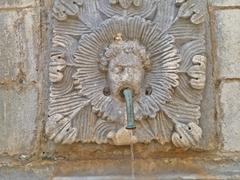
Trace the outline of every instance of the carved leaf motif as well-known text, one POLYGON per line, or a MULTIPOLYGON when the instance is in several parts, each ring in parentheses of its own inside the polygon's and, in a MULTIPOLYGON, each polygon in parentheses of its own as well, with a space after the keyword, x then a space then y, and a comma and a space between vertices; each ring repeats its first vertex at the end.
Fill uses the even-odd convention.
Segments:
POLYGON ((76 141, 77 142, 89 143, 96 142, 96 140, 94 136, 95 130, 96 132, 95 126, 97 122, 97 116, 93 113, 92 108, 90 105, 88 105, 81 109, 81 110, 72 121, 73 127, 82 127, 77 129, 79 129, 78 134, 76 141))
POLYGON ((179 76, 179 85, 176 90, 176 95, 177 95, 183 99, 191 104, 193 104, 200 105, 202 98, 202 91, 198 91, 202 89, 193 89, 190 83, 189 82, 190 80, 188 75, 187 74, 187 73, 192 66, 193 65, 192 61, 194 56, 195 56, 198 54, 203 54, 205 51, 204 41, 202 40, 196 39, 198 40, 191 41, 183 45, 180 51, 182 60, 180 66, 180 71, 186 73, 186 74, 181 73, 179 76))
POLYGON ((69 36, 74 36, 78 37, 84 34, 90 33, 91 31, 91 29, 84 24, 80 23, 79 24, 79 20, 72 19, 68 19, 64 21, 59 21, 54 24, 54 27, 53 32, 56 34, 61 34, 62 36, 66 36, 66 40, 70 40, 73 39, 69 36))
POLYGON ((72 127, 71 124, 71 119, 60 114, 56 114, 52 116, 51 116, 46 125, 46 133, 52 141, 53 139, 55 143, 56 143, 71 144, 74 142, 75 142, 77 135, 77 128, 72 127))
POLYGON ((51 82, 55 83, 61 81, 62 81, 63 77, 63 71, 66 67, 66 64, 63 56, 62 54, 60 55, 54 55, 51 57, 52 61, 50 62, 49 69, 49 78, 51 82))
MULTIPOLYGON (((71 92, 74 88, 74 82, 72 76, 74 69, 66 65, 72 63, 73 55, 72 55, 76 48, 76 45, 77 41, 71 37, 69 36, 61 35, 63 36, 55 35, 53 39, 52 40, 53 44, 52 51, 52 56, 57 57, 56 61, 60 59, 64 56, 65 65, 63 70, 56 73, 61 73, 60 75, 61 81, 52 84, 51 89, 50 97, 54 98, 61 97, 62 97, 71 92)), ((50 65, 55 62, 51 59, 50 65)), ((57 70, 56 68, 55 66, 55 70, 57 70)), ((51 69, 50 68, 50 72, 51 73, 51 69)), ((51 75, 50 73, 50 77, 51 77, 51 75)))
POLYGON ((180 122, 186 124, 193 122, 197 124, 199 123, 199 119, 201 115, 200 108, 200 106, 198 105, 188 103, 178 97, 174 97, 171 101, 162 106, 163 111, 164 111, 169 118, 172 119, 173 122, 178 123, 180 122))
POLYGON ((112 122, 109 122, 100 118, 99 118, 96 123, 94 129, 95 129, 94 136, 94 140, 95 140, 97 144, 108 143, 111 138, 111 134, 110 134, 115 128, 116 130, 116 124, 112 122))
MULTIPOLYGON (((84 109, 87 113, 87 110, 83 108, 89 105, 89 100, 80 96, 75 92, 74 93, 70 93, 66 95, 59 96, 55 96, 51 97, 50 101, 49 110, 49 118, 46 124, 46 132, 50 138, 51 139, 55 141, 57 143, 68 143, 70 144, 77 141, 79 137, 79 134, 83 133, 82 130, 80 133, 79 130, 76 125, 75 127, 74 121, 77 117, 79 122, 86 122, 82 125, 90 124, 91 117, 90 114, 86 120, 85 114, 81 115, 81 110, 84 109)), ((87 129, 90 130, 90 128, 87 129)))
MULTIPOLYGON (((125 0, 121 0, 126 2, 122 2, 127 9, 124 8, 118 5, 119 6, 114 5, 114 6, 109 3, 109 0, 100 0, 96 3, 98 3, 98 10, 103 14, 109 18, 110 18, 117 15, 120 16, 125 16, 125 15, 133 17, 135 16, 139 16, 148 19, 153 19, 155 16, 157 8, 157 3, 156 1, 142 0, 129 0, 131 1, 125 0), (128 6, 129 2, 131 2, 131 3, 129 7, 128 6), (135 6, 131 6, 132 4, 135 6), (137 8, 138 10, 135 9, 137 8)), ((119 0, 114 4, 120 3, 119 0)))
POLYGON ((204 53, 206 49, 205 48, 204 41, 202 40, 196 39, 198 40, 191 41, 183 45, 180 51, 181 53, 182 61, 180 66, 180 70, 183 72, 188 72, 188 71, 192 66, 192 61, 195 56, 199 54, 203 54, 204 53))
POLYGON ((169 0, 165 1, 161 1, 156 5, 158 6, 158 10, 155 17, 154 22, 156 22, 159 26, 162 31, 164 31, 168 30, 171 26, 175 18, 175 10, 176 12, 175 5, 175 0, 169 0))
POLYGON ((170 28, 168 32, 175 37, 176 41, 179 41, 184 44, 185 43, 189 43, 194 40, 203 40, 204 38, 203 28, 199 25, 196 25, 191 23, 190 24, 188 20, 181 18, 171 27, 170 28))
POLYGON ((206 61, 207 61, 205 56, 197 55, 193 57, 192 61, 194 65, 188 70, 188 74, 192 79, 190 81, 192 87, 199 90, 203 89, 205 87, 206 75, 206 61))
POLYGON ((178 97, 182 97, 183 100, 191 104, 199 105, 201 103, 202 97, 202 91, 196 90, 198 89, 193 89, 190 83, 189 82, 189 77, 186 75, 180 75, 179 78, 179 85, 176 90, 176 96, 178 97))
POLYGON ((63 54, 65 59, 66 63, 72 63, 73 57, 73 53, 77 48, 77 40, 68 35, 62 34, 61 35, 55 34, 52 40, 53 45, 52 46, 52 54, 63 54))
POLYGON ((74 70, 67 65, 72 63, 73 55, 77 47, 77 40, 76 40, 70 36, 64 35, 57 35, 55 34, 52 40, 53 43, 52 48, 52 56, 49 68, 50 78, 54 83, 52 83, 50 90, 49 110, 48 113, 49 117, 46 123, 46 132, 50 138, 57 143, 70 144, 74 142, 78 139, 79 128, 73 125, 73 122, 79 112, 89 103, 88 99, 82 97, 79 90, 80 85, 79 82, 76 86, 76 83, 72 77, 74 70), (75 85, 79 92, 73 91, 75 85))
POLYGON ((147 119, 144 119, 138 122, 137 121, 136 135, 139 143, 140 142, 145 143, 149 143, 153 140, 157 140, 159 143, 163 144, 167 143, 171 141, 171 139, 173 128, 173 124, 169 118, 162 112, 158 112, 160 113, 157 113, 156 117, 152 119, 151 118, 147 119))
POLYGON ((66 20, 68 15, 72 16, 77 15, 77 14, 79 11, 79 6, 82 6, 83 4, 83 0, 56 0, 53 9, 53 15, 57 20, 61 21, 66 20))
POLYGON ((196 146, 199 142, 202 136, 202 130, 199 126, 194 123, 189 123, 188 125, 182 124, 176 124, 175 130, 177 131, 173 133, 172 137, 172 141, 176 147, 180 147, 186 149, 187 149, 193 146, 196 146))
POLYGON ((195 0, 191 0, 181 1, 177 0, 176 4, 180 5, 180 8, 178 13, 178 17, 186 18, 190 18, 191 22, 194 24, 200 24, 204 22, 204 14, 201 1, 195 0))
POLYGON ((49 111, 49 116, 51 116, 55 114, 60 114, 65 116, 70 115, 77 109, 80 109, 86 106, 89 102, 89 100, 80 96, 77 92, 67 93, 65 95, 61 93, 61 91, 59 92, 51 92, 50 96, 51 96, 50 100, 49 111), (53 94, 54 93, 56 94, 53 94))

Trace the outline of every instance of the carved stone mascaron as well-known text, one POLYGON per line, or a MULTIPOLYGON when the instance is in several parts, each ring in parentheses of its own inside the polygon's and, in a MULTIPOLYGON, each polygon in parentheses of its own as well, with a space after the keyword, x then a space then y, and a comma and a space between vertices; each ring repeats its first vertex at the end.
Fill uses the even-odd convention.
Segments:
POLYGON ((201 100, 206 78, 206 68, 207 60, 205 55, 204 16, 204 6, 202 0, 79 0, 55 0, 52 12, 53 22, 53 33, 51 54, 49 66, 49 78, 51 82, 50 90, 48 119, 46 123, 46 133, 55 143, 71 144, 76 142, 89 143, 95 142, 99 144, 106 143, 118 145, 127 145, 131 143, 149 143, 154 140, 162 144, 173 142, 175 146, 187 149, 198 144, 202 136, 202 130, 199 126, 201 100), (121 95, 121 90, 126 87, 131 87, 134 93, 134 109, 135 121, 137 128, 132 132, 125 129, 126 123, 126 108, 121 95))

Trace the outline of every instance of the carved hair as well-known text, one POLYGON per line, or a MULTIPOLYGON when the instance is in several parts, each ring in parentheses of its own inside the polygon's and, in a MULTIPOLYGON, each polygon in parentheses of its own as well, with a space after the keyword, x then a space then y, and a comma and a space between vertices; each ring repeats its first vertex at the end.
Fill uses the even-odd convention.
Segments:
POLYGON ((151 66, 151 64, 149 56, 146 51, 146 49, 144 46, 140 45, 138 41, 124 41, 120 39, 117 39, 113 42, 115 43, 110 44, 110 46, 106 48, 104 53, 100 60, 99 65, 101 71, 107 71, 109 62, 113 59, 117 57, 118 55, 122 53, 131 54, 131 53, 137 56, 143 65, 143 67, 146 71, 150 70, 151 66))

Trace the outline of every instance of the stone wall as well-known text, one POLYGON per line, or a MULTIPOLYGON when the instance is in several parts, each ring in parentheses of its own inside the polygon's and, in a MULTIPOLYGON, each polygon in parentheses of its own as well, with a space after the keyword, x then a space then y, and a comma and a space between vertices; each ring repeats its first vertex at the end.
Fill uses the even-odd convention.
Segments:
MULTIPOLYGON (((67 146, 55 145, 47 141, 44 135, 44 123, 47 117, 48 81, 47 72, 49 47, 51 34, 49 14, 52 3, 51 0, 1 0, 0 5, 0 121, 0 152, 1 156, 0 163, 0 178, 13 179, 17 177, 24 179, 44 179, 64 175, 70 176, 119 175, 128 176, 132 171, 130 159, 131 153, 128 147, 117 147, 93 145, 77 145, 67 146)), ((135 172, 139 175, 158 176, 164 177, 215 178, 240 178, 240 98, 240 20, 240 0, 208 0, 209 25, 209 39, 208 43, 210 64, 209 77, 211 77, 207 85, 203 107, 203 118, 213 118, 210 124, 204 124, 205 130, 209 135, 203 140, 206 147, 196 151, 183 152, 178 150, 168 151, 168 147, 162 148, 155 144, 136 146, 134 152, 137 158, 135 172), (209 107, 208 100, 213 103, 209 107)))
POLYGON ((215 66, 216 88, 218 92, 216 95, 217 97, 216 105, 217 109, 217 122, 219 126, 219 137, 220 141, 219 148, 222 151, 239 151, 240 134, 238 129, 239 123, 238 119, 239 119, 240 110, 239 103, 239 95, 240 91, 239 86, 239 69, 240 65, 239 61, 240 49, 240 36, 238 32, 240 25, 237 19, 239 18, 240 14, 239 5, 240 7, 240 2, 234 1, 226 1, 216 0, 211 3, 210 9, 212 25, 212 42, 213 50, 212 54, 215 62, 215 66))

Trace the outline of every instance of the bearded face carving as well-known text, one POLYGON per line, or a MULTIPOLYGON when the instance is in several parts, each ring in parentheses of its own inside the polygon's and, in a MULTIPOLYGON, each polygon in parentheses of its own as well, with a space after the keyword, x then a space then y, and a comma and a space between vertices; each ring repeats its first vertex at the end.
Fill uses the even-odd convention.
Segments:
POLYGON ((134 98, 139 98, 140 94, 143 93, 142 90, 144 79, 145 71, 150 70, 150 60, 146 52, 146 49, 142 46, 136 41, 126 41, 128 42, 123 41, 121 35, 118 35, 115 39, 114 43, 107 48, 101 61, 101 68, 106 70, 107 74, 107 85, 113 97, 120 101, 123 101, 122 91, 127 88, 133 90, 134 98))
POLYGON ((142 82, 143 82, 144 70, 141 63, 136 55, 132 54, 130 54, 120 53, 115 59, 109 63, 108 72, 108 78, 111 91, 112 92, 114 97, 118 97, 119 99, 122 97, 119 97, 124 89, 129 88, 133 90, 135 97, 139 95, 142 82))
MULTIPOLYGON (((201 26, 182 24, 187 22, 186 18, 182 22, 182 17, 185 10, 178 1, 176 8, 170 1, 128 1, 117 1, 102 0, 98 1, 70 5, 74 7, 74 14, 69 13, 64 19, 55 18, 52 56, 50 74, 50 80, 52 80, 49 108, 49 118, 46 124, 46 132, 51 139, 58 143, 68 143, 79 142, 88 143, 95 142, 99 144, 106 143, 117 145, 127 145, 131 143, 149 143, 153 140, 163 144, 172 142, 176 147, 189 148, 198 144, 202 135, 202 131, 199 125, 201 99, 206 77, 205 76, 207 59, 204 55, 204 40, 198 33, 192 34, 193 30, 201 26), (133 93, 133 102, 136 127, 132 134, 126 128, 126 107, 122 92, 126 89, 131 89, 133 93), (97 9, 96 17, 91 17, 85 9, 97 9), (162 5, 166 6, 166 10, 157 11, 162 5), (155 18, 160 12, 161 18, 155 18), (65 68, 59 68, 62 63, 65 68), (180 12, 174 17, 177 10, 180 12), (57 58, 59 54, 64 56, 57 58)), ((66 1, 58 0, 54 13, 61 7, 69 8, 66 1)), ((186 6, 192 3, 184 1, 186 6)), ((189 23, 193 23, 189 15, 189 23)))

